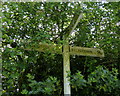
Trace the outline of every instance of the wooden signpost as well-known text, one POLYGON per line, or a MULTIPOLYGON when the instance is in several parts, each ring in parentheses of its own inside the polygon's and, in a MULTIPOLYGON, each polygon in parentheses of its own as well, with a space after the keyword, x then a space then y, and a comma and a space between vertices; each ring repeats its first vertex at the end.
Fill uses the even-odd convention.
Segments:
POLYGON ((100 57, 104 57, 104 53, 103 50, 98 49, 94 48, 90 48, 75 46, 69 46, 69 42, 68 38, 69 36, 73 31, 76 27, 79 21, 82 17, 82 14, 80 14, 77 18, 76 20, 76 17, 72 19, 74 20, 70 22, 72 23, 68 26, 67 30, 68 29, 69 29, 66 33, 65 38, 64 36, 64 41, 65 41, 67 42, 63 45, 51 44, 41 44, 43 43, 38 44, 38 46, 37 47, 31 46, 31 48, 22 48, 25 50, 32 50, 32 49, 37 51, 44 52, 48 52, 60 54, 63 54, 63 68, 64 84, 64 96, 71 96, 70 80, 69 76, 68 78, 67 75, 68 77, 68 72, 70 72, 70 55, 78 55, 89 56, 100 57))
POLYGON ((31 49, 29 48, 25 48, 23 49, 28 50, 32 51, 30 50, 35 50, 41 52, 49 52, 59 54, 63 54, 63 68, 64 84, 64 95, 70 95, 71 93, 70 83, 69 80, 70 78, 67 77, 68 75, 67 71, 68 72, 70 72, 70 55, 78 55, 89 56, 100 57, 104 57, 104 53, 103 50, 102 50, 95 48, 88 48, 84 47, 72 46, 66 45, 68 44, 61 46, 63 45, 56 45, 58 44, 52 45, 54 44, 50 45, 52 44, 43 44, 41 42, 37 48, 33 46, 31 46, 31 49))

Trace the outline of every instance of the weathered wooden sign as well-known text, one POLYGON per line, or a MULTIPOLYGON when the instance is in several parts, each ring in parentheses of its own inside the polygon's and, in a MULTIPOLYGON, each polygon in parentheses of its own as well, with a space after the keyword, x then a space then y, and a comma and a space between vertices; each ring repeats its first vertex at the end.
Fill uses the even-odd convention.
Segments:
MULTIPOLYGON (((68 44, 68 49, 67 53, 68 51, 70 55, 76 55, 89 56, 100 57, 104 57, 104 53, 102 49, 92 48, 81 47, 75 46, 69 46, 68 44)), ((26 50, 35 50, 41 52, 48 52, 52 53, 63 54, 63 46, 62 45, 52 44, 44 44, 40 43, 37 47, 31 45, 31 48, 26 48, 26 50)))
POLYGON ((77 47, 71 47, 70 45, 70 54, 73 55, 78 55, 89 56, 100 57, 104 57, 104 53, 103 50, 102 50, 95 48, 91 48, 81 47, 75 46, 77 47))

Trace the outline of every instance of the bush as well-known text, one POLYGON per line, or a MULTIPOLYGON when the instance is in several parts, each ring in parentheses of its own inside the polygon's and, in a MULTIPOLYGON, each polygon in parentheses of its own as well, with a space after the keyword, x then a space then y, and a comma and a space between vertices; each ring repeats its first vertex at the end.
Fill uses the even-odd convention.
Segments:
POLYGON ((57 91, 59 84, 60 83, 59 80, 58 81, 56 77, 51 77, 53 76, 48 77, 45 81, 41 82, 42 81, 38 82, 35 80, 34 81, 34 76, 32 76, 29 74, 26 76, 30 79, 27 80, 31 83, 29 85, 31 89, 31 91, 27 91, 25 88, 22 92, 22 94, 41 94, 41 93, 45 95, 53 95, 55 91, 57 91))
POLYGON ((109 71, 108 69, 101 66, 98 66, 94 71, 90 73, 87 80, 85 80, 83 75, 82 75, 80 71, 79 71, 73 75, 69 76, 71 77, 71 83, 73 90, 75 87, 76 92, 78 90, 82 91, 79 93, 86 95, 94 96, 102 94, 105 95, 111 95, 118 96, 120 94, 119 92, 120 88, 119 84, 120 86, 120 82, 117 77, 118 74, 117 69, 113 68, 112 71, 109 71))

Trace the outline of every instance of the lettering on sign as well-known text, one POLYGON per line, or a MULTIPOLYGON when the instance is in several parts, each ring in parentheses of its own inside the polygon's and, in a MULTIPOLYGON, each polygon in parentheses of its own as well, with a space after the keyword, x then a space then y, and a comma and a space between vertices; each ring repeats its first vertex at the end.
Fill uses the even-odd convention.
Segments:
POLYGON ((96 48, 92 48, 78 47, 71 47, 70 45, 70 54, 73 55, 78 55, 89 56, 100 57, 104 57, 104 53, 103 50, 101 50, 96 48))

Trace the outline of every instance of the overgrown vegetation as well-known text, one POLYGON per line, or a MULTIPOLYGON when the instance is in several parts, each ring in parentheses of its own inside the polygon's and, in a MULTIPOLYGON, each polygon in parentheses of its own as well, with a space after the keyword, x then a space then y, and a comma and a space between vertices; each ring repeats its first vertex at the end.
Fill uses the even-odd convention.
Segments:
POLYGON ((92 57, 82 56, 70 56, 71 70, 71 78, 72 96, 101 96, 101 94, 107 96, 119 96, 120 94, 119 89, 120 91, 120 23, 120 2, 110 2, 106 3, 98 2, 86 2, 82 3, 75 2, 77 3, 68 2, 64 3, 56 2, 58 3, 34 2, 5 2, 2 7, 2 11, 3 15, 2 20, 2 34, 3 32, 2 39, 3 37, 2 44, 3 48, 2 59, 2 67, 3 71, 2 73, 3 77, 2 80, 3 96, 6 95, 12 96, 23 94, 29 95, 34 94, 38 94, 42 96, 63 96, 63 58, 61 54, 52 54, 48 52, 44 53, 33 50, 31 51, 20 49, 20 47, 25 48, 28 41, 30 46, 32 44, 36 47, 39 43, 39 42, 43 43, 54 44, 64 44, 63 37, 69 29, 67 29, 74 16, 74 15, 78 15, 83 12, 85 16, 80 21, 78 25, 75 29, 72 35, 69 36, 69 41, 70 41, 69 45, 76 46, 88 47, 93 48, 93 47, 103 49, 105 53, 105 57, 103 58, 92 57))

